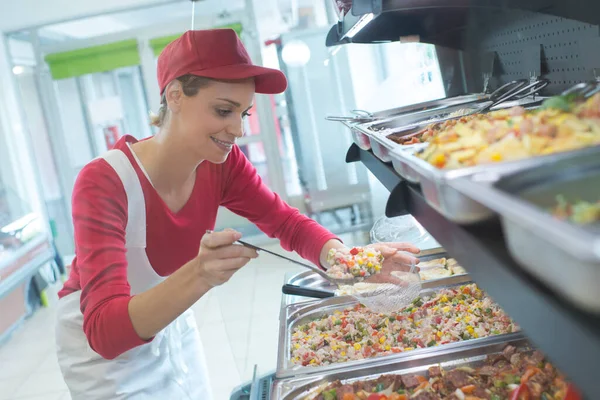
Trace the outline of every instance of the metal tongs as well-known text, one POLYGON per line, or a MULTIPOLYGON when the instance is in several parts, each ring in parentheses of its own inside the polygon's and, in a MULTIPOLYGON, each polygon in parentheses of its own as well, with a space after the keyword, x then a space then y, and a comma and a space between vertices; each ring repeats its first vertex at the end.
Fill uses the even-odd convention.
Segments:
POLYGON ((584 82, 577 84, 561 93, 562 96, 571 95, 575 95, 579 97, 585 98, 587 99, 600 92, 600 83, 595 81, 591 81, 589 82, 584 82))
MULTIPOLYGON (((351 285, 357 282, 364 280, 364 278, 360 277, 349 279, 339 279, 331 277, 324 271, 320 268, 316 266, 304 263, 287 257, 280 254, 251 244, 241 240, 237 240, 235 243, 257 251, 264 252, 285 260, 308 269, 316 273, 325 279, 337 285, 351 285)), ((212 229, 205 232, 209 234, 213 233, 212 229)))
POLYGON ((324 278, 329 281, 337 285, 351 285, 357 282, 363 281, 365 278, 359 277, 347 279, 342 279, 334 278, 330 276, 320 268, 316 266, 304 263, 287 257, 280 254, 248 243, 237 239, 236 243, 255 250, 258 251, 267 253, 285 260, 308 269, 316 273, 324 278))
POLYGON ((493 93, 490 97, 491 103, 475 110, 467 115, 485 112, 502 103, 511 100, 520 99, 535 94, 550 84, 548 79, 541 79, 534 82, 527 84, 527 80, 514 81, 504 85, 495 92, 496 93, 508 85, 516 83, 522 83, 521 85, 517 85, 503 94, 499 95, 495 98, 493 98, 493 93))
POLYGON ((367 111, 363 110, 353 110, 350 112, 356 115, 354 117, 346 116, 327 116, 325 120, 338 122, 359 123, 364 123, 376 121, 378 119, 373 114, 367 111))

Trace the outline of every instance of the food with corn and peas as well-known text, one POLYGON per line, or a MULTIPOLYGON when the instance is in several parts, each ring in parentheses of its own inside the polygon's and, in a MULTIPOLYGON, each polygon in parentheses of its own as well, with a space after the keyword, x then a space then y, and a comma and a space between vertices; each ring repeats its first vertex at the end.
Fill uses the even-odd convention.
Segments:
POLYGON ((440 130, 428 139, 428 147, 415 154, 439 169, 452 169, 508 161, 512 161, 584 148, 600 144, 600 94, 596 94, 587 100, 583 100, 571 95, 554 97, 547 100, 539 109, 527 110, 521 107, 495 111, 456 124, 449 129, 440 130))
POLYGON ((338 279, 351 279, 357 277, 368 277, 381 272, 384 256, 377 250, 370 247, 355 247, 351 249, 344 248, 338 249, 331 249, 328 254, 327 260, 330 267, 326 272, 330 277, 338 279))
POLYGON ((443 368, 439 366, 429 367, 428 372, 384 375, 372 380, 362 380, 345 383, 337 380, 318 389, 318 394, 308 396, 305 400, 480 400, 518 400, 522 399, 551 400, 577 400, 581 398, 577 391, 554 366, 547 361, 541 352, 519 350, 508 344, 501 353, 490 355, 481 363, 470 366, 459 366, 452 368, 443 368))
POLYGON ((490 297, 473 284, 458 287, 440 290, 435 296, 416 298, 411 305, 396 312, 388 314, 373 313, 360 304, 297 326, 293 330, 291 344, 291 359, 294 364, 305 366, 318 366, 382 356, 476 338, 509 333, 520 329, 490 297))

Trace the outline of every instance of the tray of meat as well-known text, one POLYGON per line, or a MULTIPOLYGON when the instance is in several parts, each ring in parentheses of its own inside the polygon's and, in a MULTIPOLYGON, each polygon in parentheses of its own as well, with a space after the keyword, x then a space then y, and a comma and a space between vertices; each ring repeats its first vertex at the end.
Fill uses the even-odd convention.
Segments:
POLYGON ((458 124, 451 129, 434 136, 426 148, 413 152, 393 152, 400 162, 416 174, 425 198, 430 205, 447 218, 458 223, 467 224, 489 219, 494 213, 487 207, 458 191, 451 185, 454 180, 462 178, 474 179, 475 175, 480 182, 492 183, 507 175, 540 166, 550 165, 600 145, 600 93, 588 98, 568 95, 549 98, 539 110, 528 110, 517 108, 488 113, 485 117, 458 124))
POLYGON ((455 189, 492 210, 500 215, 509 251, 522 266, 564 297, 589 312, 600 313, 600 298, 597 294, 600 286, 600 146, 577 153, 553 163, 506 176, 491 184, 472 179, 462 179, 452 183, 455 189))
POLYGON ((280 318, 280 329, 278 359, 276 375, 280 378, 331 371, 343 366, 362 365, 375 362, 380 358, 400 358, 415 353, 428 352, 438 347, 459 346, 466 341, 484 341, 489 337, 517 332, 519 328, 492 299, 473 284, 435 290, 425 289, 411 305, 393 313, 383 314, 372 312, 351 297, 335 297, 324 300, 291 305, 283 309, 280 318))
POLYGON ((501 400, 524 399, 561 400, 580 400, 581 396, 575 387, 538 351, 523 338, 494 338, 485 343, 474 343, 470 346, 444 349, 433 353, 423 354, 396 360, 390 360, 374 365, 343 369, 324 376, 299 378, 276 381, 272 387, 272 398, 279 400, 463 400, 501 400))

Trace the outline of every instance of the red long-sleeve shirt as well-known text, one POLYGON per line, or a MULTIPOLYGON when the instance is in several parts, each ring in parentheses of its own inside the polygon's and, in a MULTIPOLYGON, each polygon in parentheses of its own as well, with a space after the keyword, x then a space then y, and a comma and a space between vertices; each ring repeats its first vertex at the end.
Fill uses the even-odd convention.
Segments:
MULTIPOLYGON (((265 234, 279 239, 284 249, 296 251, 303 257, 318 265, 321 249, 328 240, 335 238, 330 232, 289 206, 265 186, 254 168, 236 145, 225 163, 218 165, 204 162, 198 167, 195 186, 189 201, 178 213, 172 213, 160 197, 136 161, 127 143, 136 143, 134 138, 126 135, 114 147, 125 153, 140 179, 145 199, 147 223, 147 243, 146 252, 153 269, 161 276, 168 276, 197 256, 201 238, 207 229, 214 229, 218 207, 223 206, 255 223, 265 234)), ((84 319, 83 328, 91 347, 105 358, 113 358, 128 350, 145 343, 134 331, 128 312, 128 304, 132 296, 128 281, 125 242, 125 230, 127 223, 127 197, 119 176, 104 159, 95 159, 83 168, 76 181, 72 197, 76 256, 72 265, 70 276, 60 293, 60 298, 81 289, 81 309, 84 319)))

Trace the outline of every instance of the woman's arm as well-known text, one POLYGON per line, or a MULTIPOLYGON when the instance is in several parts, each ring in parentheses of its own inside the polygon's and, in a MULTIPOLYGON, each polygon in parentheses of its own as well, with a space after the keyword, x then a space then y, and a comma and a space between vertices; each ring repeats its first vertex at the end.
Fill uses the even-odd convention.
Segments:
POLYGON ((111 359, 135 347, 145 343, 180 315, 211 288, 225 281, 251 258, 256 256, 255 252, 240 246, 229 246, 239 234, 232 232, 210 235, 203 238, 198 257, 189 262, 160 284, 133 297, 127 276, 127 265, 125 241, 125 230, 127 222, 127 197, 120 181, 113 169, 103 160, 97 160, 84 168, 79 175, 73 191, 73 216, 75 233, 76 259, 81 291, 81 309, 84 318, 83 327, 90 346, 104 358, 111 359))
POLYGON ((129 303, 129 314, 135 330, 141 339, 150 339, 167 326, 211 289, 228 281, 234 273, 258 255, 254 250, 233 243, 241 238, 241 234, 234 231, 226 231, 205 235, 202 240, 198 257, 189 262, 160 284, 153 288, 133 297, 129 303))
POLYGON ((225 186, 223 192, 221 204, 237 214, 248 219, 255 224, 270 237, 278 238, 283 248, 289 251, 296 251, 299 255, 317 265, 325 266, 322 261, 326 261, 326 253, 323 259, 322 254, 324 247, 336 245, 333 241, 341 242, 337 237, 313 220, 303 215, 296 209, 291 207, 265 185, 255 169, 238 147, 235 145, 224 166, 225 186))

